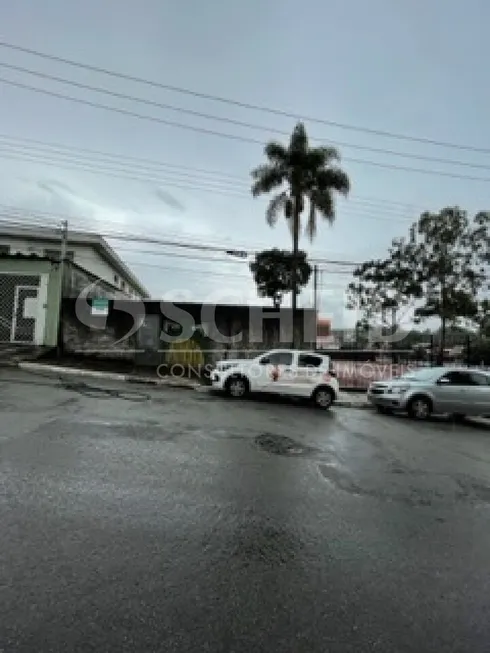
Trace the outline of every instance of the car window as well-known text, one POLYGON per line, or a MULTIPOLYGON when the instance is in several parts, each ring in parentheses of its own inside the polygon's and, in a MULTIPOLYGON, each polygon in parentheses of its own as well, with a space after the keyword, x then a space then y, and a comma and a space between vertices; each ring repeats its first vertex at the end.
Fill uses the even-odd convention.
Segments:
POLYGON ((314 368, 322 366, 323 362, 323 358, 315 355, 309 354, 300 354, 298 361, 298 367, 314 367, 314 368))
POLYGON ((490 377, 480 373, 476 372, 469 372, 468 375, 470 377, 471 385, 476 386, 490 386, 490 377))
POLYGON ((267 357, 268 359, 268 363, 272 365, 291 365, 293 360, 293 354, 290 352, 276 352, 271 354, 267 357))
POLYGON ((431 368, 424 368, 422 369, 409 371, 400 376, 399 379, 420 382, 424 382, 431 381, 435 380, 437 372, 436 372, 431 368))
POLYGON ((440 378, 440 381, 446 380, 448 381, 447 385, 458 386, 462 386, 475 385, 472 381, 469 373, 465 372, 456 371, 452 371, 445 374, 440 378))

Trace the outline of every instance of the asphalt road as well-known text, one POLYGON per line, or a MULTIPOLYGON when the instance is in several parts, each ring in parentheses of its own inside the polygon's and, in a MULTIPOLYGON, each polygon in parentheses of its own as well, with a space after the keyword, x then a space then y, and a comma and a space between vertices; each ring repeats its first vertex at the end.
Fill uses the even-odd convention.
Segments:
MULTIPOLYGON (((441 652, 446 651, 476 653, 490 650, 490 429, 480 426, 461 426, 442 421, 422 424, 360 410, 336 409, 327 414, 297 405, 248 401, 236 402, 193 391, 152 389, 147 396, 128 396, 62 387, 55 381, 4 370, 0 372, 0 650, 5 653, 163 651, 229 653, 441 652)), ((115 391, 147 392, 142 387, 110 384, 115 391)))

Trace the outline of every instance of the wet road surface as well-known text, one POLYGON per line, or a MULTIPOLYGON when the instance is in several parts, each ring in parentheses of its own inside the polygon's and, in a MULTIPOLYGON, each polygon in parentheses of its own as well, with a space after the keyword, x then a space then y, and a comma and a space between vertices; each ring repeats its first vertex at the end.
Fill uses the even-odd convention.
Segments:
POLYGON ((0 374, 0 649, 6 653, 56 651, 157 651, 245 653, 404 652, 440 651, 471 652, 490 650, 490 429, 480 425, 456 425, 442 421, 418 425, 405 418, 386 417, 365 411, 336 408, 328 414, 293 404, 227 400, 199 392, 110 384, 111 394, 58 386, 57 381, 3 370, 0 374), (119 391, 146 395, 118 395, 119 391))

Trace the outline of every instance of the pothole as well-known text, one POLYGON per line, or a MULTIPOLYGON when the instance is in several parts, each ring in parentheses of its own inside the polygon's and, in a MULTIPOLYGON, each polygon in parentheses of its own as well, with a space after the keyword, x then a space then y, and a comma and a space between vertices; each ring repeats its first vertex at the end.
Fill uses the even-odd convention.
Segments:
POLYGON ((319 450, 305 444, 300 443, 287 436, 276 434, 266 433, 258 436, 255 440, 255 444, 262 450, 272 454, 286 456, 293 456, 300 457, 313 456, 319 454, 319 450))

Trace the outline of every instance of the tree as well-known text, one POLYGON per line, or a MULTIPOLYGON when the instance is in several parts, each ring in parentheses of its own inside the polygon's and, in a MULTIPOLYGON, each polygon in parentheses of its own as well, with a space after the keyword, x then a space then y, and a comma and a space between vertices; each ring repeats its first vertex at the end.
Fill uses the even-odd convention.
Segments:
POLYGON ((254 261, 249 265, 257 287, 259 296, 272 299, 276 308, 280 306, 284 294, 293 291, 293 267, 295 270, 296 291, 307 285, 311 275, 312 269, 308 262, 306 252, 298 251, 295 259, 291 251, 274 248, 257 253, 254 261))
MULTIPOLYGON (((331 224, 335 221, 335 208, 334 193, 348 195, 350 188, 350 182, 346 173, 334 164, 340 160, 339 152, 335 148, 321 147, 310 147, 305 127, 300 121, 295 127, 287 146, 275 141, 269 142, 264 149, 268 162, 252 170, 252 193, 254 197, 277 190, 277 194, 271 199, 265 216, 270 227, 275 225, 281 213, 285 216, 292 234, 292 262, 297 261, 302 215, 308 203, 308 219, 305 230, 312 241, 317 230, 317 213, 331 224)), ((297 307, 298 285, 295 281, 297 266, 292 263, 292 308, 294 321, 297 307)))
POLYGON ((377 259, 368 261, 358 266, 353 273, 355 280, 349 284, 347 291, 347 308, 358 311, 359 320, 367 337, 369 344, 386 339, 386 326, 391 322, 390 327, 391 334, 389 339, 393 341, 404 316, 411 316, 413 299, 421 296, 421 290, 412 275, 414 252, 413 238, 409 241, 402 239, 394 239, 385 259, 377 259))
POLYGON ((443 209, 438 213, 424 212, 411 228, 409 238, 394 241, 386 259, 366 262, 354 271, 357 281, 349 285, 349 306, 357 305, 365 315, 370 317, 379 311, 385 298, 405 306, 412 304, 414 319, 421 321, 436 316, 441 320, 439 362, 442 362, 446 339, 446 330, 449 325, 457 325, 462 319, 475 320, 478 314, 478 294, 485 278, 485 271, 482 265, 482 243, 487 229, 479 213, 472 222, 465 211, 456 207, 443 209))

